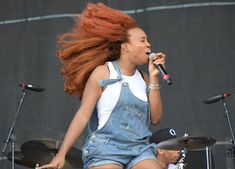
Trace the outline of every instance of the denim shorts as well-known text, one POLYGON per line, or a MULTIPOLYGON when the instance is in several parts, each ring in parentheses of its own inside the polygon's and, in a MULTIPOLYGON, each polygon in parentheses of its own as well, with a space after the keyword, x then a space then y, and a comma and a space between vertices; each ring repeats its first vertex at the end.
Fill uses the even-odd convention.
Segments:
POLYGON ((84 168, 86 169, 93 166, 93 167, 96 166, 108 164, 116 164, 121 166, 127 169, 129 169, 135 165, 139 162, 143 160, 150 159, 156 159, 155 148, 147 143, 132 143, 122 142, 101 136, 97 134, 92 134, 90 138, 87 141, 83 148, 83 156, 84 168))

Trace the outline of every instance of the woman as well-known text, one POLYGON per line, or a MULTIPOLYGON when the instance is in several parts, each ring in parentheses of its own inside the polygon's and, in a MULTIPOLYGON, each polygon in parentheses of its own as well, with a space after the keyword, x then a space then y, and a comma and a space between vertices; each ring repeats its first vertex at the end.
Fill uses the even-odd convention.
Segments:
POLYGON ((158 80, 159 71, 155 68, 154 64, 164 64, 165 60, 165 55, 161 53, 156 54, 155 60, 149 59, 150 47, 147 37, 144 31, 138 27, 134 19, 127 15, 121 12, 108 7, 101 3, 95 4, 90 3, 83 12, 78 21, 73 32, 63 35, 59 41, 60 47, 58 51, 58 55, 63 65, 62 71, 65 81, 65 89, 67 93, 79 96, 81 100, 80 108, 75 115, 64 138, 63 143, 57 155, 50 163, 38 168, 62 168, 65 161, 66 154, 71 147, 81 134, 88 124, 89 132, 86 142, 83 148, 83 154, 84 168, 95 169, 120 169, 125 168, 140 169, 161 169, 155 160, 155 150, 153 146, 148 144, 148 138, 151 134, 149 129, 150 121, 154 124, 158 123, 162 114, 162 105, 160 95, 158 80), (148 64, 149 76, 137 70, 138 65, 148 64))

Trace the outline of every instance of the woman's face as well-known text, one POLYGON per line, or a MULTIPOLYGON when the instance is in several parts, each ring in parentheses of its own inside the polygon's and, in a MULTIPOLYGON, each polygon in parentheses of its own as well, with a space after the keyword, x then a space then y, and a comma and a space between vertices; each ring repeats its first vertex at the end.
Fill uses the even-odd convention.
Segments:
POLYGON ((148 42, 146 33, 141 29, 137 27, 135 28, 133 28, 128 31, 128 42, 126 42, 127 47, 128 57, 130 57, 131 61, 138 65, 144 64, 148 63, 148 57, 150 50, 150 43, 148 42))

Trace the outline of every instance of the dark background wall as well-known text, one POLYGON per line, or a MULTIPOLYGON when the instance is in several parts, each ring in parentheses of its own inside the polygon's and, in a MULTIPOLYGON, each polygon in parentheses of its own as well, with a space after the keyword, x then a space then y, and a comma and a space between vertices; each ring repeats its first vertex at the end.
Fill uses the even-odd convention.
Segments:
MULTIPOLYGON (((79 101, 74 97, 68 96, 63 90, 63 79, 59 72, 60 64, 56 56, 56 41, 59 34, 71 30, 73 23, 73 16, 80 14, 88 2, 102 2, 114 8, 122 10, 135 18, 148 35, 153 51, 163 51, 167 56, 167 68, 172 77, 173 85, 169 87, 161 81, 161 91, 164 107, 164 115, 160 124, 152 127, 152 131, 165 127, 174 127, 181 137, 185 132, 192 136, 209 136, 214 138, 218 141, 217 145, 225 146, 218 151, 215 144, 212 148, 218 169, 224 168, 227 142, 231 137, 228 126, 227 120, 224 116, 224 110, 221 102, 207 105, 202 102, 210 96, 221 94, 226 91, 231 94, 235 94, 235 73, 234 69, 235 57, 235 2, 233 1, 173 0, 162 1, 158 0, 133 0, 117 1, 105 0, 101 1, 63 0, 56 1, 26 0, 22 1, 12 0, 0 0, 0 7, 0 91, 0 135, 1 149, 8 132, 9 127, 13 119, 22 94, 22 89, 16 85, 23 83, 39 84, 47 90, 40 93, 28 91, 15 126, 14 133, 17 139, 16 147, 18 151, 22 143, 35 139, 45 139, 62 140, 70 121, 79 106, 79 101)), ((233 126, 235 119, 235 96, 231 95, 226 100, 233 126)), ((85 133, 74 146, 81 148, 85 137, 85 133)), ((0 165, 10 169, 9 162, 1 159, 0 165)), ((17 165, 17 168, 25 168, 17 165)), ((145 65, 141 68, 146 70, 145 65)))

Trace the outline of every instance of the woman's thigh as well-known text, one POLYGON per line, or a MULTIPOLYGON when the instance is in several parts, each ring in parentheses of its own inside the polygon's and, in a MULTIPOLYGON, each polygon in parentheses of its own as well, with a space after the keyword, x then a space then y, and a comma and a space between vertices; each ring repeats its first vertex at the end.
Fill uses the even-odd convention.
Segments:
POLYGON ((158 164, 156 160, 152 159, 145 159, 147 160, 143 160, 133 166, 131 169, 162 169, 162 167, 158 164))
POLYGON ((88 168, 90 169, 123 169, 122 166, 115 164, 104 164, 106 165, 101 165, 88 168))

